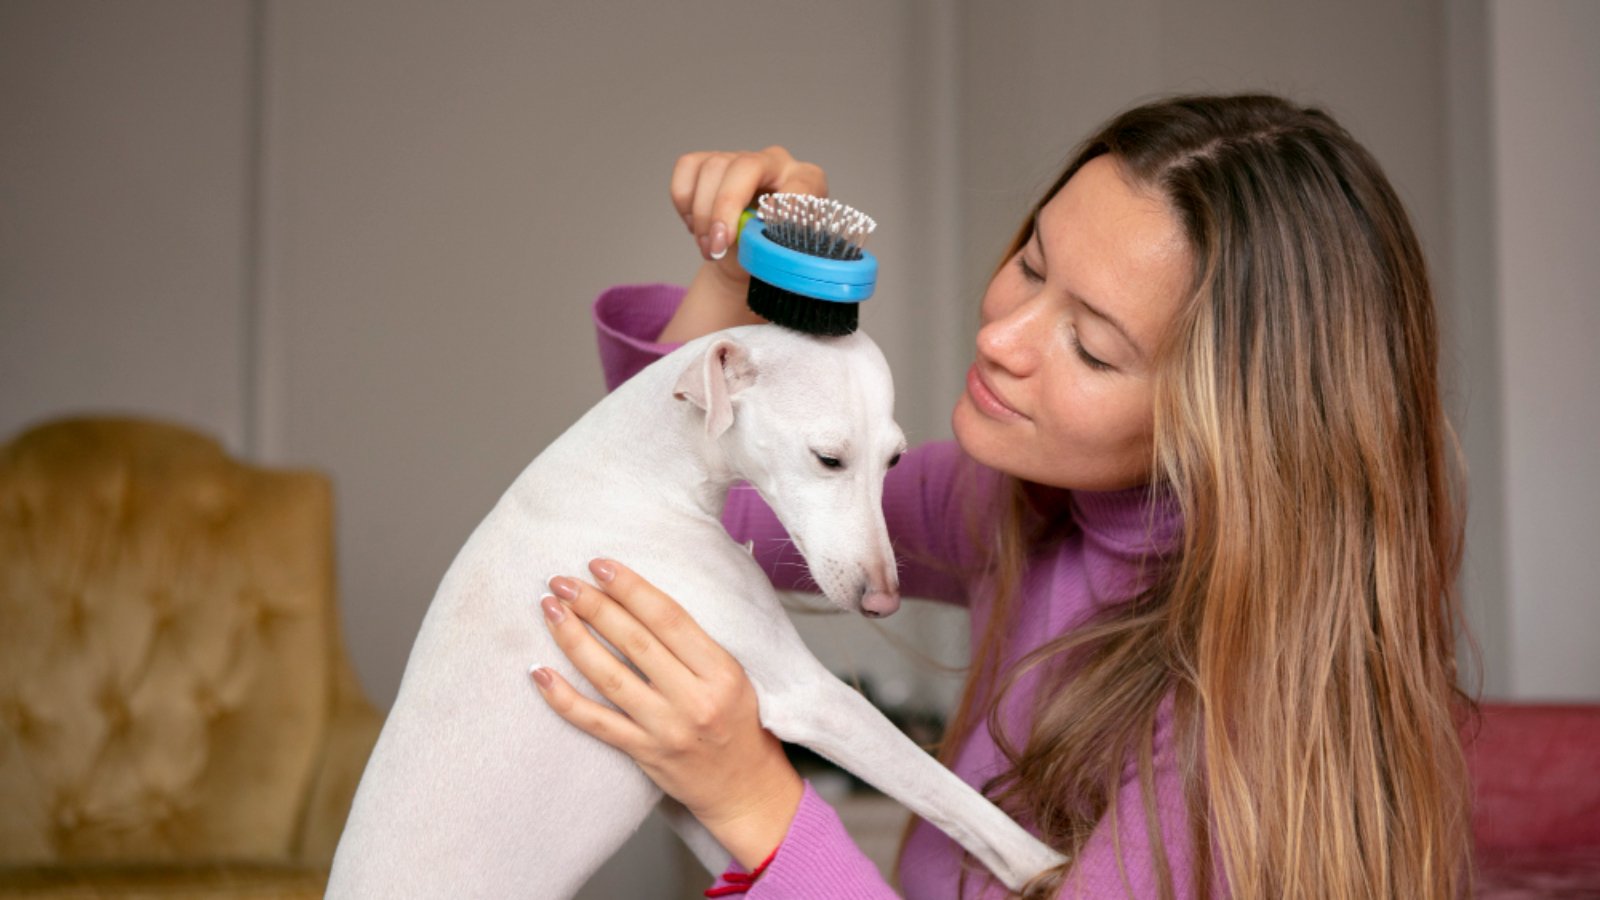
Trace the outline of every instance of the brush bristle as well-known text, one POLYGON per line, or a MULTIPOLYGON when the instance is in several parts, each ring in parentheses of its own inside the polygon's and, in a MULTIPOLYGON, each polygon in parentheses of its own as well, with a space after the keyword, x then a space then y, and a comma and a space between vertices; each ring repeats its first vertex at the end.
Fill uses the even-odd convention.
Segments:
POLYGON ((775 243, 801 253, 829 259, 854 260, 861 258, 866 238, 876 227, 875 221, 869 216, 839 201, 802 194, 776 193, 761 196, 758 200, 759 216, 763 220, 767 237, 775 243))
POLYGON ((859 304, 825 301, 796 294, 770 284, 756 277, 751 277, 747 301, 750 309, 772 323, 811 334, 826 336, 841 336, 851 334, 858 328, 859 304))

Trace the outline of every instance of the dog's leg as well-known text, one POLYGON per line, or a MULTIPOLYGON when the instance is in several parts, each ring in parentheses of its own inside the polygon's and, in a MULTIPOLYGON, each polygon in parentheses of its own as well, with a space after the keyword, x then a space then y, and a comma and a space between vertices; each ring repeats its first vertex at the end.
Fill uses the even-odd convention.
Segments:
POLYGON ((709 874, 716 876, 725 871, 731 860, 731 856, 702 824, 680 803, 671 797, 664 795, 656 808, 672 829, 690 849, 709 874))
POLYGON ((1018 890, 1032 877, 1064 860, 903 734, 860 694, 835 678, 816 664, 811 677, 789 682, 771 695, 757 686, 763 724, 782 740, 803 744, 870 783, 949 835, 987 866, 1009 889, 1018 890))

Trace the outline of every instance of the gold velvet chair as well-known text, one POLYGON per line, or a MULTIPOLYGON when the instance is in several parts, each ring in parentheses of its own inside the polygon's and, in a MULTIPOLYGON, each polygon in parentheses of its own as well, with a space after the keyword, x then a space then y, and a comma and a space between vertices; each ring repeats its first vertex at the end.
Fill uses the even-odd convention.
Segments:
POLYGON ((33 428, 0 447, 0 897, 319 896, 351 798, 382 721, 355 681, 342 644, 335 601, 331 489, 325 477, 312 472, 263 469, 234 461, 213 440, 171 425, 139 420, 99 418, 58 421, 33 428))

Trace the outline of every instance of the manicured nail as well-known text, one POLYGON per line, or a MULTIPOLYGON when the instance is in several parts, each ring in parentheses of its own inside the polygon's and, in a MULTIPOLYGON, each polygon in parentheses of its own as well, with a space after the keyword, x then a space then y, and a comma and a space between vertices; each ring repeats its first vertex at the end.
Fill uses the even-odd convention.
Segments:
POLYGON ((539 687, 547 690, 552 687, 554 679, 552 673, 549 669, 538 664, 534 664, 530 670, 530 675, 539 687))
POLYGON ((712 224, 710 235, 710 255, 713 260, 720 260, 726 255, 729 243, 728 229, 725 223, 718 221, 712 224))
POLYGON ((549 588, 560 598, 570 601, 575 600, 579 593, 577 585, 570 579, 559 576, 549 579, 549 588))
POLYGON ((614 579, 616 572, 614 565, 606 560, 597 560, 590 562, 590 570, 600 581, 609 583, 614 579))
POLYGON ((546 596, 541 601, 541 607, 546 617, 552 625, 560 624, 564 619, 566 614, 562 606, 554 596, 546 596))

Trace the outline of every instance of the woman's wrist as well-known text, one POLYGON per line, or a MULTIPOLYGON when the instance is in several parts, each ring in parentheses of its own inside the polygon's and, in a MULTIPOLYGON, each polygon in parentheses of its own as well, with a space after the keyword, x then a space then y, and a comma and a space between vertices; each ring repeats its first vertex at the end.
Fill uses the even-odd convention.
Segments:
POLYGON ((761 324, 765 320, 749 310, 746 301, 748 290, 748 277, 739 278, 731 275, 724 264, 707 262, 701 265, 677 309, 656 340, 665 343, 680 343, 709 333, 744 324, 761 324))
POLYGON ((752 870, 766 860, 782 842, 799 808, 804 792, 804 783, 796 771, 785 762, 781 770, 773 772, 766 784, 752 787, 749 793, 743 793, 737 806, 700 816, 700 821, 745 870, 752 870))

